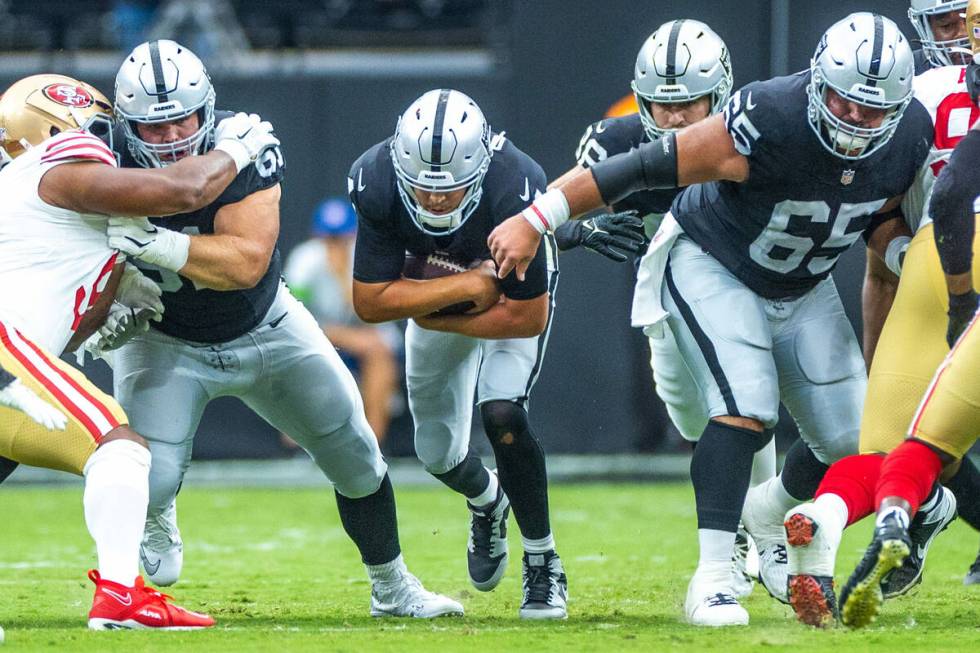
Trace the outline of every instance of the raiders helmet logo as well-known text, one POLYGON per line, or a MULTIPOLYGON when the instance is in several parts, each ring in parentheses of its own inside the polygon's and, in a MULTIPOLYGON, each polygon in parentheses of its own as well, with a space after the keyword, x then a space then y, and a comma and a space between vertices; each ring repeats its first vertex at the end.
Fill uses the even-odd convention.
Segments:
POLYGON ((49 99, 57 103, 74 108, 85 108, 91 106, 94 102, 92 95, 82 87, 65 84, 51 84, 42 89, 43 94, 49 99))
POLYGON ((842 185, 846 186, 851 184, 853 182, 855 175, 855 170, 851 169, 847 169, 843 171, 840 181, 842 185))

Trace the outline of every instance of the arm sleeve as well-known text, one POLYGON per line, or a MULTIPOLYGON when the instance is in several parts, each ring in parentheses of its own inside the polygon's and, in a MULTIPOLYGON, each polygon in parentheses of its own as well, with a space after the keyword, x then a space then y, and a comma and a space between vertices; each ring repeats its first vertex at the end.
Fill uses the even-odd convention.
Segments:
POLYGON ((936 181, 928 211, 934 222, 934 235, 943 269, 946 274, 955 275, 969 272, 972 265, 972 253, 975 228, 976 199, 980 190, 980 132, 972 129, 955 148, 948 165, 944 167, 936 181))

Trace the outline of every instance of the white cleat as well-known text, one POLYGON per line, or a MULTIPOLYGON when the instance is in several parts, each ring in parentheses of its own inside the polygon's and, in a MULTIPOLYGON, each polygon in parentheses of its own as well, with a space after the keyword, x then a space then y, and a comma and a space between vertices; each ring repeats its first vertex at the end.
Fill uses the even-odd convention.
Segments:
POLYGON ((834 625, 838 619, 838 608, 833 579, 836 556, 842 535, 842 528, 837 519, 818 503, 808 503, 789 510, 785 516, 784 526, 787 539, 788 592, 790 603, 801 622, 816 627, 828 627, 834 625))
POLYGON ((788 603, 787 587, 788 577, 785 533, 783 527, 783 514, 776 514, 765 501, 765 484, 749 488, 742 512, 742 522, 757 547, 758 553, 758 579, 772 597, 784 603, 788 603))
POLYGON ((174 500, 168 508, 156 517, 147 517, 143 541, 140 548, 140 562, 147 578, 157 586, 169 586, 177 582, 182 571, 183 557, 182 540, 177 526, 176 505, 174 500))
POLYGON ((685 602, 685 614, 687 622, 696 626, 718 627, 731 626, 747 626, 749 622, 749 616, 746 610, 739 604, 728 578, 719 582, 699 577, 696 572, 690 581, 685 602))
POLYGON ((752 539, 740 524, 736 534, 735 549, 733 557, 732 585, 736 598, 744 598, 750 595, 754 587, 753 579, 758 575, 758 553, 754 546, 752 539), (754 572, 750 571, 750 567, 754 567, 754 572))
POLYGON ((372 617, 398 617, 431 618, 443 616, 464 614, 463 606, 458 602, 448 597, 426 590, 415 576, 404 571, 396 580, 376 582, 372 584, 370 613, 372 617))

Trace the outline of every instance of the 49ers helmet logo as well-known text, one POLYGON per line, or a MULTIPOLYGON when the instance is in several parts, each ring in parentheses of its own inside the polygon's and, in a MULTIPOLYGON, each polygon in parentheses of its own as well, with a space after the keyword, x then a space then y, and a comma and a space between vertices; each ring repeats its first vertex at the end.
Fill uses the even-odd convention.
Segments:
POLYGON ((51 84, 42 89, 43 94, 49 99, 63 105, 75 108, 85 108, 91 106, 94 102, 92 95, 82 87, 66 84, 51 84))

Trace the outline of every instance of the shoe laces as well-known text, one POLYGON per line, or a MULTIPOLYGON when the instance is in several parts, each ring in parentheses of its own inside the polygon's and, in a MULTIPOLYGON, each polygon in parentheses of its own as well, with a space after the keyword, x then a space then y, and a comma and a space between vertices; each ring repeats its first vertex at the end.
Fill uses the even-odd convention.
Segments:
POLYGON ((552 558, 543 565, 532 565, 525 563, 524 568, 524 604, 537 603, 551 604, 560 573, 558 569, 552 569, 552 558))
POLYGON ((706 598, 706 602, 709 607, 715 607, 727 605, 738 605, 738 602, 732 594, 722 593, 717 593, 706 598))
POLYGON ((470 506, 472 515, 469 545, 470 551, 486 557, 492 557, 494 539, 504 534, 494 532, 499 520, 496 510, 500 502, 500 497, 498 493, 498 499, 485 510, 479 510, 470 506))
POLYGON ((149 549, 153 551, 164 551, 169 549, 179 541, 179 532, 175 525, 171 516, 175 512, 171 507, 157 515, 148 519, 147 527, 145 530, 145 542, 149 549))

